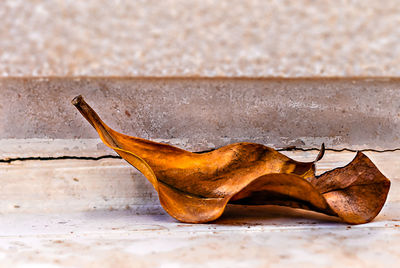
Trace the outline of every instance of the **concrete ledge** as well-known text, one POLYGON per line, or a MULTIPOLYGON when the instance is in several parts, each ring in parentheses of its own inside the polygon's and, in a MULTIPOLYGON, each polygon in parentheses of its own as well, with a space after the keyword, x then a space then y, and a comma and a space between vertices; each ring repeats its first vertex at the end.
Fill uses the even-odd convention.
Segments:
POLYGON ((261 143, 277 148, 293 147, 302 148, 319 148, 323 141, 328 148, 337 149, 364 149, 387 150, 400 148, 400 116, 399 112, 400 86, 400 79, 216 79, 188 79, 180 78, 168 79, 132 78, 2 78, 0 82, 0 126, 1 154, 10 156, 15 147, 10 139, 43 139, 45 144, 52 140, 79 139, 75 141, 65 143, 67 149, 76 147, 74 151, 87 150, 88 146, 80 140, 97 138, 97 134, 70 103, 71 99, 78 94, 83 94, 91 105, 110 126, 121 132, 134 136, 173 143, 189 150, 204 150, 222 146, 233 142, 246 141, 261 143))

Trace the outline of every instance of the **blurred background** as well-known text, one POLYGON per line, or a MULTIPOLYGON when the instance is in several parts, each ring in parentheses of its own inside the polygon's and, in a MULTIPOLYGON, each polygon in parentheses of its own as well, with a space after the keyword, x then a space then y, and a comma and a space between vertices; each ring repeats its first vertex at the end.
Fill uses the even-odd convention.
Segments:
POLYGON ((399 76, 400 46, 400 6, 397 0, 379 1, 375 0, 355 1, 320 1, 304 0, 296 1, 228 0, 214 1, 210 0, 198 1, 172 0, 156 1, 112 1, 98 0, 80 1, 58 0, 40 1, 6 0, 0 2, 0 76, 212 76, 236 76, 259 77, 282 76, 287 77, 312 76, 399 76))

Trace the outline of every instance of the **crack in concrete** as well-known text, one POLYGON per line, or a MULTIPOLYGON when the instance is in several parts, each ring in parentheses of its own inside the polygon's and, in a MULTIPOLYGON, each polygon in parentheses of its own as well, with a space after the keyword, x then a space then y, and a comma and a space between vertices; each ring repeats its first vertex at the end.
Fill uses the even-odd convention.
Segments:
MULTIPOLYGON (((373 152, 382 153, 391 152, 400 151, 400 148, 390 149, 379 150, 375 149, 364 149, 358 150, 345 148, 341 149, 335 149, 329 148, 331 149, 326 148, 325 151, 338 152, 373 152)), ((312 151, 316 150, 318 151, 321 149, 317 148, 310 148, 284 147, 286 148, 276 149, 278 151, 304 151, 304 152, 308 151, 312 151)))
POLYGON ((17 161, 22 161, 37 160, 42 161, 63 160, 90 160, 95 161, 103 159, 123 159, 119 156, 111 155, 101 155, 103 156, 96 157, 92 157, 74 156, 70 156, 50 157, 24 157, 12 158, 0 159, 0 163, 11 163, 17 161))
MULTIPOLYGON (((22 157, 10 158, 0 159, 0 163, 10 163, 18 161, 26 161, 35 160, 42 161, 65 160, 86 160, 95 161, 103 159, 123 159, 119 156, 115 155, 103 155, 98 157, 82 156, 70 156, 48 157, 22 157)), ((325 149, 326 152, 330 151, 333 152, 370 152, 383 153, 400 151, 400 148, 383 150, 369 149, 356 150, 352 149, 344 148, 342 149, 325 149)), ((319 148, 296 148, 289 147, 287 148, 275 149, 280 152, 291 151, 300 151, 304 152, 311 151, 319 151, 319 148)), ((211 151, 214 149, 201 152, 200 153, 211 151)))

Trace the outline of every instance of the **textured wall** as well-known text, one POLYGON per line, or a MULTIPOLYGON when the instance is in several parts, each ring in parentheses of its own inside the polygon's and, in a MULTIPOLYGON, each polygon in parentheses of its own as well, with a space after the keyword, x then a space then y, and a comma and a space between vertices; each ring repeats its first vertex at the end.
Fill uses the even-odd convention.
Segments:
POLYGON ((37 1, 8 0, 0 2, 0 76, 68 76, 72 75, 111 76, 245 76, 256 77, 279 76, 399 76, 400 50, 400 6, 398 0, 334 1, 312 1, 308 0, 292 1, 235 0, 209 1, 166 0, 162 1, 109 1, 103 0, 81 1, 37 1))
POLYGON ((98 138, 97 134, 70 102, 73 97, 82 93, 87 101, 111 127, 126 134, 152 139, 161 139, 167 141, 176 141, 179 145, 189 149, 200 150, 217 147, 233 142, 244 141, 258 142, 276 147, 296 146, 302 148, 317 148, 323 141, 329 148, 376 149, 388 149, 399 148, 400 118, 400 79, 219 79, 131 79, 89 78, 73 79, 69 78, 41 79, 2 78, 0 82, 0 139, 83 139, 98 138))

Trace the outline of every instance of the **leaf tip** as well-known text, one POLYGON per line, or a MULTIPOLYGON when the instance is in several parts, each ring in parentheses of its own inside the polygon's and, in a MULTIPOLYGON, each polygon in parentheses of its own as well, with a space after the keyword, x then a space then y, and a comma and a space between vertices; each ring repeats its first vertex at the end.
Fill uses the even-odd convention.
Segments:
POLYGON ((83 100, 83 99, 82 95, 77 95, 79 96, 74 97, 71 102, 74 106, 78 106, 83 100))

